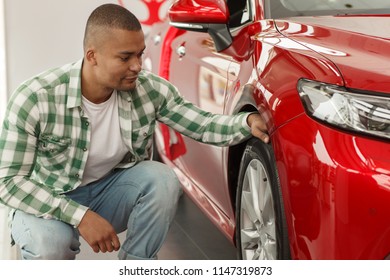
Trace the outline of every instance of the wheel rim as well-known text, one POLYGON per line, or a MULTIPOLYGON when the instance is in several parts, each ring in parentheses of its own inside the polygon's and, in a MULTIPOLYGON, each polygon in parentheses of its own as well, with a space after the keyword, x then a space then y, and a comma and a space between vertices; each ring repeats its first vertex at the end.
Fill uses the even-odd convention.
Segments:
POLYGON ((273 200, 270 182, 269 178, 261 161, 254 159, 248 164, 244 177, 241 200, 240 219, 241 251, 243 259, 276 259, 277 255, 276 230, 275 221, 275 213, 273 205, 273 200))

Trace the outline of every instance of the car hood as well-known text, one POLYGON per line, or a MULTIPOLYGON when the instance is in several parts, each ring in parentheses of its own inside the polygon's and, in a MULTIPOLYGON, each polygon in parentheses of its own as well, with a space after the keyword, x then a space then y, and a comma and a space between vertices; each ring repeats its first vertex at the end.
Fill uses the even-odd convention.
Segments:
POLYGON ((390 85, 390 16, 330 16, 328 17, 299 17, 276 21, 276 25, 280 33, 289 38, 324 56, 335 64, 343 78, 346 87, 364 90, 375 91, 389 93, 390 85))

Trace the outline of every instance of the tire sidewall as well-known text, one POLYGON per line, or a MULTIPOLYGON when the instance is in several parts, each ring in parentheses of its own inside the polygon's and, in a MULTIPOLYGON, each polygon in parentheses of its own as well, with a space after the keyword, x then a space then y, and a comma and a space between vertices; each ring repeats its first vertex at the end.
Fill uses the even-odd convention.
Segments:
POLYGON ((277 169, 276 168, 273 150, 271 144, 266 144, 254 138, 248 141, 248 142, 241 160, 238 181, 238 186, 236 198, 236 242, 238 258, 241 259, 243 258, 241 250, 241 223, 240 219, 241 213, 241 199, 244 179, 246 171, 250 162, 255 159, 260 161, 264 168, 270 183, 273 201, 273 204, 275 215, 277 251, 277 259, 290 259, 290 254, 287 233, 287 228, 284 213, 283 201, 281 191, 277 169))

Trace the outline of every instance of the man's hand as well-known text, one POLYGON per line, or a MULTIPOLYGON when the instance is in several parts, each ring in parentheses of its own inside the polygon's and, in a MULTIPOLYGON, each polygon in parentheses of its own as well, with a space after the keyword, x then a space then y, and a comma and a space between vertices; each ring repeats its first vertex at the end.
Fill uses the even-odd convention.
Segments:
POLYGON ((103 253, 107 252, 118 251, 120 247, 120 242, 118 237, 114 229, 109 222, 99 215, 91 210, 87 210, 87 211, 80 223, 78 227, 80 234, 92 248, 94 252, 98 253, 99 251, 103 253))
POLYGON ((269 141, 269 137, 267 133, 267 130, 266 125, 262 117, 257 113, 252 113, 254 114, 250 114, 247 119, 247 122, 251 129, 252 135, 260 139, 265 143, 268 143, 269 141))

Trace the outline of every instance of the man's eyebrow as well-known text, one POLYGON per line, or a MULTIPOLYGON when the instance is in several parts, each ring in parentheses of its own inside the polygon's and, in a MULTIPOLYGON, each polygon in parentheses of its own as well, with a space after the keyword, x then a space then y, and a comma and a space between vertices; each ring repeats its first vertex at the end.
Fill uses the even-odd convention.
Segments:
MULTIPOLYGON (((138 53, 136 52, 124 51, 120 51, 122 52, 119 52, 119 54, 124 55, 131 55, 136 54, 138 53)), ((140 52, 137 52, 140 53, 144 52, 145 48, 146 49, 146 45, 140 52)))

